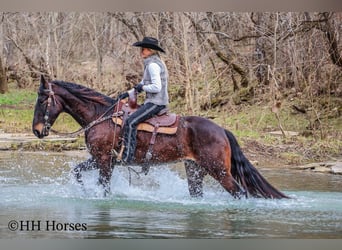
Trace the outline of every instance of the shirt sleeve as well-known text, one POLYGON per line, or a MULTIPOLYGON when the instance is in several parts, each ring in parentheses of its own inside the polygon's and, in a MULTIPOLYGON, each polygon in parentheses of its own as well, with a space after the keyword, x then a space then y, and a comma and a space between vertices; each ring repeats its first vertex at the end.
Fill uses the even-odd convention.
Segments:
POLYGON ((161 91, 162 87, 160 74, 161 70, 160 66, 159 65, 155 63, 152 63, 148 65, 147 69, 151 77, 151 80, 152 84, 146 85, 143 86, 143 90, 147 92, 153 93, 157 93, 161 91))

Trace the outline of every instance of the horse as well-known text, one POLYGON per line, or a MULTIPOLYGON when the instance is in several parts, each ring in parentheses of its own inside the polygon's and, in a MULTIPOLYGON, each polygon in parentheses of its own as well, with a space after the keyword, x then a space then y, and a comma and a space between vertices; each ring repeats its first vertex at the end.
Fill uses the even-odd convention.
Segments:
MULTIPOLYGON (((150 166, 183 161, 185 167, 189 193, 191 197, 203 197, 203 180, 206 175, 213 177, 227 191, 235 198, 250 197, 273 199, 290 198, 270 184, 258 171, 244 155, 235 137, 231 132, 208 119, 197 116, 179 116, 179 121, 176 133, 172 135, 168 134, 157 134, 153 148, 153 153, 148 162, 150 166)), ((74 83, 57 80, 48 81, 41 75, 37 101, 35 105, 32 127, 33 134, 40 139, 48 136, 50 130, 60 113, 64 112, 72 116, 75 121, 80 125, 85 137, 85 143, 91 157, 78 165, 73 169, 76 179, 81 182, 81 172, 93 169, 99 169, 98 185, 102 187, 105 196, 110 194, 110 182, 116 158, 115 149, 119 149, 121 126, 113 122, 112 118, 115 114, 119 104, 119 100, 100 93, 90 88, 74 83)), ((134 165, 146 166, 146 155, 151 137, 151 132, 137 131, 137 144, 134 161, 134 165)))

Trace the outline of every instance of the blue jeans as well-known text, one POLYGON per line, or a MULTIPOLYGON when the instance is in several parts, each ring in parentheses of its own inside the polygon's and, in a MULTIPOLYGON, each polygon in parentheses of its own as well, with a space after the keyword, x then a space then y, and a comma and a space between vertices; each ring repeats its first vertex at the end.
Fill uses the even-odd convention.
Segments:
POLYGON ((137 128, 138 124, 156 115, 163 109, 167 106, 163 105, 158 105, 151 103, 147 103, 143 105, 138 109, 138 110, 130 115, 125 122, 123 129, 124 141, 125 148, 123 153, 122 160, 122 161, 126 163, 130 163, 134 159, 134 155, 136 147, 136 142, 137 128))

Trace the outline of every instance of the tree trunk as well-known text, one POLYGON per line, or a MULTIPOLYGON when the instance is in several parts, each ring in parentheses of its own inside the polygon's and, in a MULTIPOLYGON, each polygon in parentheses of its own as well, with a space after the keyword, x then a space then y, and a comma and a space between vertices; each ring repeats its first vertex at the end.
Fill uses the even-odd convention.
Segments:
POLYGON ((0 56, 0 93, 3 94, 7 92, 8 92, 8 85, 6 73, 6 70, 2 62, 2 58, 0 56))
POLYGON ((2 14, 2 18, 0 26, 0 34, 2 34, 0 41, 0 93, 3 94, 7 92, 8 90, 7 78, 6 73, 5 64, 4 66, 2 60, 3 56, 4 40, 3 32, 4 32, 3 26, 4 18, 4 14, 2 14))
POLYGON ((337 40, 338 34, 333 25, 331 19, 330 21, 331 17, 330 13, 324 13, 323 15, 326 19, 325 27, 321 29, 324 33, 325 32, 326 37, 328 41, 329 51, 330 57, 333 63, 337 66, 341 68, 342 68, 342 58, 339 51, 338 46, 338 42, 337 40))
MULTIPOLYGON (((208 36, 205 35, 206 32, 204 30, 191 16, 191 15, 184 13, 188 17, 196 31, 197 37, 198 38, 201 44, 203 41, 206 41, 219 59, 234 70, 234 71, 240 75, 241 79, 241 86, 245 88, 249 86, 249 79, 248 70, 243 68, 242 66, 234 62, 233 58, 230 54, 226 52, 227 48, 220 49, 220 41, 218 37, 216 42, 208 36)), ((219 23, 212 16, 209 11, 207 14, 208 19, 211 24, 212 29, 219 27, 217 23, 219 23)), ((215 30, 214 30, 210 32, 215 32, 215 30)))

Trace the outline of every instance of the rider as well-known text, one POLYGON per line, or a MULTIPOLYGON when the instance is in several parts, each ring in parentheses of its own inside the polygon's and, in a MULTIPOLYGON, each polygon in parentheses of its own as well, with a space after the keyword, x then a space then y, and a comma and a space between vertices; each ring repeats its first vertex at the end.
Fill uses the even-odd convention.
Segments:
POLYGON ((168 72, 165 64, 160 57, 159 52, 166 53, 160 46, 158 40, 152 37, 144 37, 142 41, 135 42, 132 46, 141 47, 141 51, 140 54, 143 59, 144 65, 144 72, 142 81, 139 83, 132 89, 119 96, 123 97, 127 97, 129 93, 135 91, 139 93, 145 90, 146 94, 144 104, 139 107, 136 111, 129 116, 125 122, 123 129, 123 143, 122 143, 120 153, 117 160, 125 163, 129 163, 133 160, 136 147, 136 143, 137 125, 142 122, 152 117, 157 114, 169 104, 168 89, 168 72))

